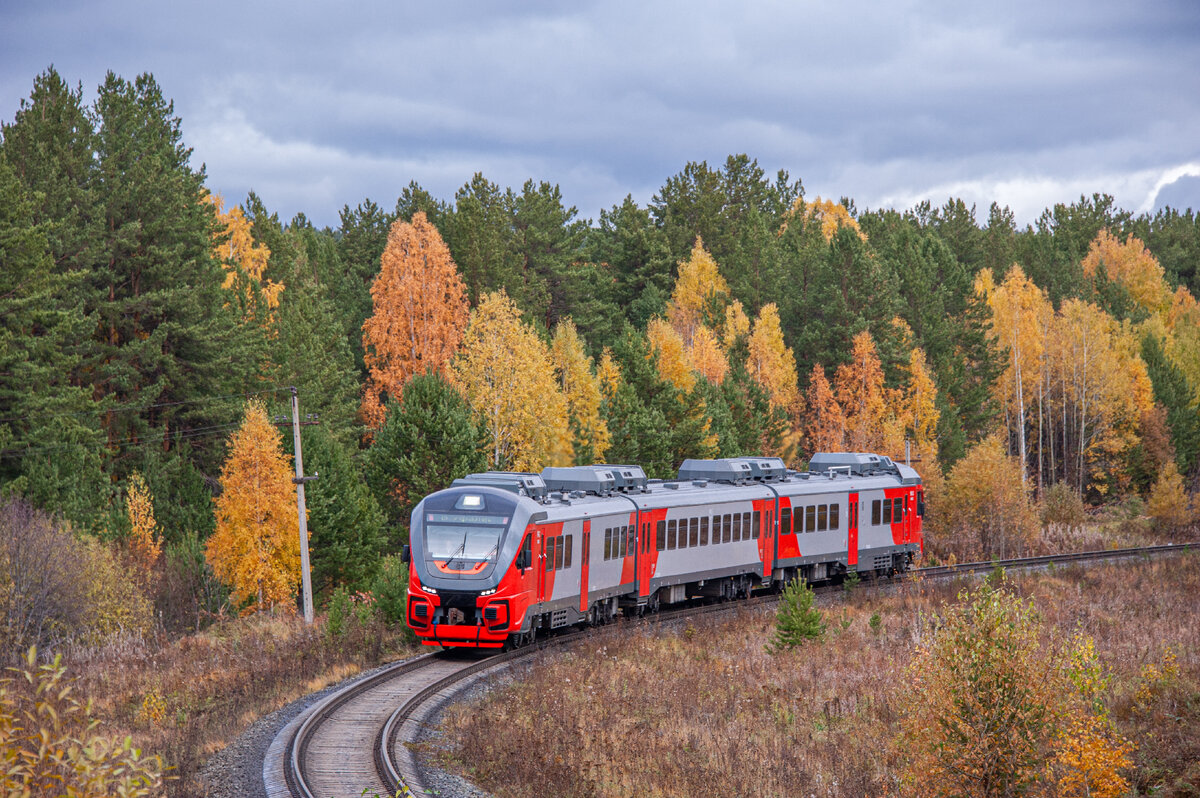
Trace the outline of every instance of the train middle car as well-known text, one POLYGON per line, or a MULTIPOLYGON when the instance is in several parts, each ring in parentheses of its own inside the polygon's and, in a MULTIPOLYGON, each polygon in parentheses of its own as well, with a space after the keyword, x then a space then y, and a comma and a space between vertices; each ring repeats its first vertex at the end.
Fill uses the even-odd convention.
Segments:
POLYGON ((922 547, 923 490, 918 472, 886 457, 864 453, 818 453, 805 473, 788 470, 779 458, 737 458, 685 461, 674 481, 648 480, 637 465, 601 465, 546 469, 540 474, 504 472, 474 473, 423 499, 412 514, 408 625, 429 646, 495 648, 529 642, 540 633, 568 625, 611 621, 618 613, 637 614, 698 597, 735 598, 797 578, 817 581, 854 572, 885 574, 905 571, 922 547))

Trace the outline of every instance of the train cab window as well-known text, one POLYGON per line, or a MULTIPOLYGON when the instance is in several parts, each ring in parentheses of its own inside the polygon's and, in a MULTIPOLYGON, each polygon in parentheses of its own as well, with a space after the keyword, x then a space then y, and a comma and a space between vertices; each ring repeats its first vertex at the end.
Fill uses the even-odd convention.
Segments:
POLYGON ((830 506, 830 528, 836 530, 840 528, 840 505, 834 504, 830 506))
POLYGON ((565 544, 565 552, 563 555, 563 568, 570 568, 572 565, 573 536, 567 536, 562 540, 565 544))
POLYGON ((673 550, 676 548, 677 536, 677 521, 673 519, 667 521, 667 550, 673 550))
POLYGON ((699 517, 694 517, 690 519, 689 542, 689 547, 695 547, 699 545, 699 517))
POLYGON ((902 497, 893 498, 893 520, 897 523, 902 522, 904 518, 904 501, 902 497))
POLYGON ((762 511, 755 511, 752 515, 752 538, 756 539, 760 538, 762 522, 762 511))
POLYGON ((780 530, 781 534, 788 534, 792 532, 791 525, 792 521, 791 508, 783 508, 780 513, 780 530))
POLYGON ((700 518, 700 546, 707 546, 709 542, 709 516, 704 516, 700 518))
POLYGON ((872 503, 872 517, 871 524, 877 526, 881 524, 881 500, 874 500, 872 503))
POLYGON ((525 552, 526 558, 526 562, 532 564, 532 541, 533 537, 531 534, 527 534, 522 543, 521 550, 525 552))
POLYGON ((890 499, 885 499, 883 502, 883 517, 882 521, 884 525, 892 523, 892 511, 893 505, 890 499))
POLYGON ((805 532, 808 533, 817 531, 816 514, 816 505, 810 505, 805 508, 805 532))
POLYGON ((663 551, 666 549, 667 535, 667 525, 665 521, 658 521, 656 524, 656 547, 658 551, 663 551))

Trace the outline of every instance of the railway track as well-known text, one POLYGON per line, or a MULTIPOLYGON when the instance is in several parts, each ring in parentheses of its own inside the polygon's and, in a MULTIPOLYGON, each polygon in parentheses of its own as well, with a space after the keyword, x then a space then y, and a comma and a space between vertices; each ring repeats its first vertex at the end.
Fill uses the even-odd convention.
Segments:
MULTIPOLYGON (((341 798, 352 796, 420 795, 427 792, 408 746, 431 713, 473 677, 495 673, 536 652, 577 639, 569 634, 551 638, 534 646, 485 657, 473 652, 444 652, 422 655, 378 670, 334 692, 280 732, 270 750, 262 772, 268 798, 341 798)), ((1112 550, 920 568, 912 572, 927 578, 949 578, 1002 568, 1029 569, 1078 562, 1152 556, 1196 549, 1194 543, 1112 550)), ((772 594, 738 602, 688 607, 651 616, 658 623, 775 600, 772 594)))

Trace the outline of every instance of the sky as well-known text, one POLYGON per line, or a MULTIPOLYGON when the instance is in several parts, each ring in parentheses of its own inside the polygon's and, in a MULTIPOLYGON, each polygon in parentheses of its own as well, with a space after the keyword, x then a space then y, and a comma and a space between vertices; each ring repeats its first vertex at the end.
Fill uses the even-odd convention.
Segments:
POLYGON ((781 169, 802 180, 808 197, 851 197, 859 210, 963 198, 985 223, 992 201, 1011 208, 1021 226, 1035 221, 1045 208, 1100 191, 1131 212, 1152 211, 1163 204, 1200 209, 1200 2, 1077 0, 995 3, 758 1, 464 2, 194 2, 5 0, 0 6, 0 120, 10 123, 38 73, 52 65, 90 101, 109 70, 129 79, 150 71, 173 104, 195 167, 205 165, 209 189, 237 203, 252 189, 285 221, 302 211, 316 224, 337 227, 340 209, 370 198, 388 210, 410 180, 448 202, 477 171, 501 186, 519 189, 528 178, 560 185, 565 202, 590 220, 630 195, 643 205, 691 160, 719 166, 729 154, 746 153, 771 175, 781 169))

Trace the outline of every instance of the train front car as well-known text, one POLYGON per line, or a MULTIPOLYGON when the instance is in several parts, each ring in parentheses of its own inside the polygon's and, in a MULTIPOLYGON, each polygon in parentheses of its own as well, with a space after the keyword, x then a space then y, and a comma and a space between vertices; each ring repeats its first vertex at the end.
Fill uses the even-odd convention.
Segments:
POLYGON ((531 595, 525 575, 531 571, 532 551, 522 546, 527 528, 541 508, 534 498, 544 493, 544 484, 538 474, 477 474, 455 481, 451 487, 425 497, 413 511, 410 530, 410 572, 408 606, 408 623, 422 643, 447 647, 500 648, 521 625, 531 595))

